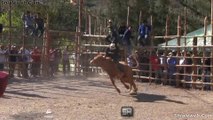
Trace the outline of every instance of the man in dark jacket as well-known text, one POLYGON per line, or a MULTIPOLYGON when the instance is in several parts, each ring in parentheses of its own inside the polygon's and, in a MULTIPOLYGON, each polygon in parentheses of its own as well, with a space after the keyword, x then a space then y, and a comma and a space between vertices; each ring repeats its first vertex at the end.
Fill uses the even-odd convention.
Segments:
POLYGON ((12 45, 10 50, 9 47, 6 52, 7 56, 8 55, 9 69, 9 73, 10 77, 14 77, 14 72, 17 60, 18 56, 16 55, 18 55, 18 51, 16 47, 17 46, 12 45))
POLYGON ((41 17, 41 14, 39 13, 37 13, 37 15, 35 19, 36 26, 35 33, 36 36, 41 37, 43 35, 44 31, 44 21, 41 17), (40 30, 40 34, 39 32, 40 30))
POLYGON ((132 27, 130 26, 129 25, 128 29, 125 30, 124 35, 122 39, 123 44, 125 48, 127 55, 128 56, 130 56, 132 53, 132 48, 130 39, 132 38, 132 27))
POLYGON ((150 39, 149 41, 151 30, 151 26, 149 25, 148 24, 146 20, 144 20, 142 24, 139 26, 138 33, 138 40, 140 45, 142 46, 146 46, 150 45, 150 39))
POLYGON ((116 46, 119 42, 119 37, 117 29, 115 26, 113 26, 112 20, 109 20, 108 23, 108 27, 107 25, 108 31, 108 33, 105 39, 108 43, 114 43, 116 46))

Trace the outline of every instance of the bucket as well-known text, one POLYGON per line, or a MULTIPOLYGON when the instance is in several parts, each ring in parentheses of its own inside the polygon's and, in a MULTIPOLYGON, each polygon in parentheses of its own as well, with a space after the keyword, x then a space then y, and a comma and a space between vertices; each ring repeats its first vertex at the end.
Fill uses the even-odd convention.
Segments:
POLYGON ((1 71, 0 72, 0 97, 3 96, 4 93, 6 89, 8 81, 9 74, 7 72, 1 71))

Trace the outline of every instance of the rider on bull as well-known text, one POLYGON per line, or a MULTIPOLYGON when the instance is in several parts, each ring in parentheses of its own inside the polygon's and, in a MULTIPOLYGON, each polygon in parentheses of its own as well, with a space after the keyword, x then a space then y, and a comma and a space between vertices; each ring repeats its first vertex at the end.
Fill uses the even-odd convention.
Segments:
POLYGON ((109 57, 114 61, 112 62, 119 63, 119 50, 118 46, 114 43, 112 43, 108 46, 110 47, 106 49, 106 53, 105 57, 109 57))
MULTIPOLYGON (((115 43, 111 43, 109 46, 109 48, 107 48, 106 52, 105 57, 110 57, 117 66, 117 67, 121 73, 125 72, 124 71, 124 70, 123 66, 119 63, 120 56, 119 55, 119 48, 115 43)), ((120 75, 122 76, 124 74, 120 75)))
POLYGON ((106 41, 110 43, 109 48, 107 48, 105 57, 110 57, 117 66, 120 71, 123 72, 123 69, 121 64, 119 64, 119 58, 120 60, 119 51, 120 51, 118 45, 119 40, 118 39, 118 34, 116 28, 112 25, 112 21, 110 19, 108 22, 108 27, 109 29, 108 34, 106 38, 106 41))

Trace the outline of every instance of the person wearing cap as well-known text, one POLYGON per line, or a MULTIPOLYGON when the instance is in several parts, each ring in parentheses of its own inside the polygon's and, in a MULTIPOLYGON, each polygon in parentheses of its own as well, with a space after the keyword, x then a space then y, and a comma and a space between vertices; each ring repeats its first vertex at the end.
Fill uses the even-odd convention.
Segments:
POLYGON ((108 27, 107 25, 108 30, 107 33, 108 31, 107 36, 107 37, 105 38, 106 42, 110 43, 108 44, 113 43, 117 45, 119 42, 119 38, 118 40, 119 37, 117 29, 115 26, 114 27, 111 19, 108 21, 108 27))

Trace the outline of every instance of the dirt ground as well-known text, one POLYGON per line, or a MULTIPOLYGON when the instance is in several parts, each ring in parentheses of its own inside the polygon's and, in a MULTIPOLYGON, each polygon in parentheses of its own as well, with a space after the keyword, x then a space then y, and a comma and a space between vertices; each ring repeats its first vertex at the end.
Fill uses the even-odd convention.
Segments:
POLYGON ((112 85, 109 79, 105 76, 98 76, 96 77, 87 78, 79 77, 59 77, 52 79, 11 79, 6 90, 4 96, 0 100, 0 120, 121 120, 125 119, 138 120, 213 120, 213 92, 211 91, 190 90, 175 88, 171 86, 166 86, 137 82, 136 83, 139 90, 137 96, 130 96, 128 92, 120 82, 116 82, 122 93, 119 95, 112 85), (121 106, 132 106, 134 109, 134 117, 121 117, 121 106))

